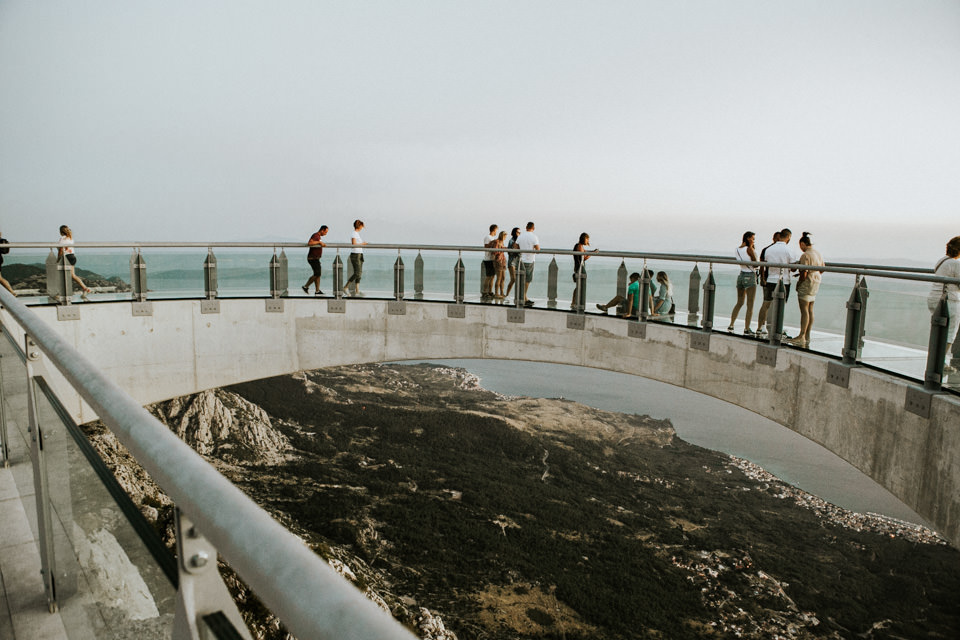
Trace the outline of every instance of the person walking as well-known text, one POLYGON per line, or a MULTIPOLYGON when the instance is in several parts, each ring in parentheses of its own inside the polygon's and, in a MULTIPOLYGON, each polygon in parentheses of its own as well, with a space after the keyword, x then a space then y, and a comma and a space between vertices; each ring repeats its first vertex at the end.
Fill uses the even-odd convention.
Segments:
POLYGON ((66 225, 61 225, 59 229, 60 234, 59 243, 61 245, 58 249, 58 260, 64 256, 70 267, 71 279, 81 287, 81 299, 88 301, 88 294, 92 291, 85 284, 81 278, 75 274, 75 266, 77 261, 73 246, 74 242, 71 229, 66 225))
MULTIPOLYGON (((756 335, 750 328, 758 278, 756 268, 748 265, 740 265, 740 272, 736 281, 737 301, 731 313, 730 324, 727 331, 732 333, 735 329, 735 323, 741 309, 746 301, 745 323, 744 336, 751 336, 756 335)), ((736 258, 740 261, 749 261, 756 262, 758 259, 754 244, 756 235, 751 231, 743 233, 741 245, 736 249, 736 258)))
MULTIPOLYGON (((577 309, 577 303, 579 291, 578 282, 578 276, 583 268, 585 272, 585 261, 589 259, 589 255, 584 254, 590 246, 590 237, 586 232, 580 234, 578 241, 573 247, 573 251, 582 252, 582 254, 573 254, 574 263, 573 276, 573 280, 575 284, 572 296, 571 309, 577 309)), ((594 253, 599 249, 593 249, 594 253)))
MULTIPOLYGON (((507 264, 507 254, 501 251, 494 252, 495 280, 493 291, 494 297, 501 300, 505 298, 504 289, 504 283, 507 264)), ((493 248, 500 249, 504 248, 507 234, 506 231, 500 231, 493 248)))
POLYGON ((322 239, 328 232, 328 225, 322 225, 310 238, 307 243, 310 248, 307 256, 307 260, 312 270, 312 274, 306 283, 301 287, 305 294, 309 294, 309 288, 311 284, 315 285, 315 295, 322 295, 323 293, 320 288, 321 274, 321 260, 323 249, 326 246, 322 239))
POLYGON ((539 240, 535 233, 535 223, 531 221, 527 223, 525 232, 521 234, 518 239, 517 246, 521 250, 519 267, 524 270, 525 276, 524 299, 524 305, 532 307, 533 303, 527 296, 528 289, 533 279, 535 262, 536 256, 535 252, 540 250, 539 240))
MULTIPOLYGON (((9 247, 0 247, 0 285, 7 289, 11 294, 16 295, 12 287, 8 281, 3 278, 2 273, 3 255, 9 253, 9 247)), ((7 240, 2 237, 2 233, 0 233, 0 245, 9 244, 7 240)))
MULTIPOLYGON (((509 253, 507 260, 507 265, 509 276, 509 280, 504 297, 509 297, 511 291, 516 281, 516 271, 519 260, 519 253, 509 253)), ((511 232, 511 236, 506 247, 512 249, 516 247, 520 233, 519 227, 514 227, 511 232)))
MULTIPOLYGON (((811 329, 814 319, 814 313, 813 309, 816 296, 820 286, 823 270, 807 270, 799 270, 796 290, 801 318, 800 332, 797 337, 789 341, 792 344, 805 348, 809 347, 811 329)), ((813 244, 809 232, 804 231, 798 243, 802 253, 798 262, 802 265, 817 266, 824 266, 824 262, 820 253, 813 248, 813 244)))
POLYGON ((363 295, 359 290, 359 285, 362 275, 362 270, 364 259, 362 246, 368 244, 360 237, 360 231, 365 228, 364 222, 358 219, 353 222, 354 230, 351 237, 351 244, 353 245, 350 256, 350 261, 353 271, 343 288, 343 294, 348 295, 348 290, 351 283, 354 285, 353 295, 363 297, 363 295))
MULTIPOLYGON (((951 352, 953 344, 956 340, 958 327, 960 323, 960 286, 954 284, 934 283, 928 296, 927 304, 931 314, 935 311, 941 298, 945 294, 947 298, 947 307, 949 318, 947 332, 946 361, 943 371, 947 373, 954 373, 957 369, 950 364, 951 352)), ((947 241, 945 255, 937 262, 934 268, 934 275, 960 279, 960 236, 956 236, 947 241)))
POLYGON ((496 274, 495 256, 495 252, 488 250, 494 247, 497 237, 498 225, 492 223, 489 227, 489 234, 485 236, 482 241, 484 247, 488 249, 484 254, 483 263, 483 277, 481 287, 481 302, 487 302, 493 298, 493 285, 496 274))

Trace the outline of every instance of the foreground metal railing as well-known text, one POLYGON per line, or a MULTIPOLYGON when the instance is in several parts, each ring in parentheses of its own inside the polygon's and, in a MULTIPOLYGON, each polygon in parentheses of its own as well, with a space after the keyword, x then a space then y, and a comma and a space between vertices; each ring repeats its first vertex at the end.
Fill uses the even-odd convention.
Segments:
POLYGON ((39 527, 38 533, 45 588, 51 612, 57 608, 59 599, 51 504, 57 498, 48 485, 49 434, 40 415, 38 394, 46 392, 45 380, 54 372, 67 380, 177 506, 176 612, 173 625, 174 640, 209 638, 251 637, 217 570, 218 553, 298 638, 413 638, 408 631, 343 578, 323 560, 252 501, 57 334, 20 301, 6 291, 0 289, 0 303, 19 330, 5 333, 22 336, 21 352, 27 384, 31 464, 33 464, 39 527))

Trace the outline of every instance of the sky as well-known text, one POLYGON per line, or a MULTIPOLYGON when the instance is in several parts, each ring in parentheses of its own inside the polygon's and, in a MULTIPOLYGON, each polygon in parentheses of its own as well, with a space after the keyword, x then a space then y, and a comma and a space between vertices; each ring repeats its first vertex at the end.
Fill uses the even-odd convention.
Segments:
POLYGON ((809 231, 827 260, 908 258, 933 263, 960 226, 960 3, 955 0, 582 0, 435 0, 293 1, 1 0, 0 5, 0 231, 10 241, 56 241, 60 223, 72 226, 77 241, 303 241, 322 224, 330 225, 330 241, 348 243, 353 219, 366 221, 364 239, 372 243, 478 244, 492 222, 507 228, 535 220, 542 247, 570 248, 583 230, 600 249, 669 252, 731 253, 747 229, 764 241, 778 227, 809 231))

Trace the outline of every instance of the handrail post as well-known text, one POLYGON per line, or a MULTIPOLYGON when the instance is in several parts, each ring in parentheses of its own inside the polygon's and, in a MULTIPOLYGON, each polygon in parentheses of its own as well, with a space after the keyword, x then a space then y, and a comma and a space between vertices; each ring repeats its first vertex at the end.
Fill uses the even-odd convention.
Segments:
POLYGON ((414 264, 414 298, 417 300, 422 300, 424 296, 423 294, 424 286, 424 260, 419 249, 414 264))
MULTIPOLYGON (((621 260, 621 264, 617 270, 617 278, 616 295, 626 300, 627 296, 627 283, 628 275, 624 260, 621 260)), ((617 310, 618 315, 622 315, 626 313, 626 302, 619 304, 617 310)))
POLYGON ((463 304, 465 296, 465 266, 462 259, 462 252, 458 254, 458 258, 454 268, 454 302, 457 304, 463 304))
POLYGON ((288 265, 286 256, 282 249, 279 258, 275 250, 269 264, 270 280, 270 293, 272 298, 276 299, 281 297, 287 295, 288 283, 288 275, 287 271, 288 265))
POLYGON ((521 308, 525 306, 526 282, 526 272, 522 261, 518 260, 516 264, 516 280, 515 301, 515 305, 517 308, 521 308))
POLYGON ((9 456, 8 433, 6 415, 4 408, 5 403, 5 389, 3 380, 2 361, 2 354, 0 354, 0 462, 4 468, 9 467, 9 456))
POLYGON ((867 304, 870 293, 867 286, 866 278, 862 276, 857 276, 859 281, 858 286, 860 290, 860 316, 858 332, 857 351, 856 356, 858 360, 861 356, 864 345, 865 327, 867 304))
POLYGON ((397 301, 403 300, 404 295, 404 277, 405 267, 401 256, 400 256, 398 250, 398 256, 394 265, 394 296, 397 301))
POLYGON ((28 431, 30 439, 30 449, 34 481, 35 498, 37 510, 38 543, 41 559, 41 572, 49 612, 56 612, 58 608, 56 586, 56 560, 54 549, 49 483, 44 446, 44 430, 40 420, 34 367, 40 365, 41 351, 28 333, 24 338, 24 352, 26 360, 28 431))
POLYGON ((204 274, 205 297, 208 299, 216 299, 218 292, 218 285, 217 262, 212 247, 208 247, 208 254, 203 264, 204 274))
POLYGON ((288 259, 283 248, 282 247, 279 257, 279 280, 281 296, 288 296, 289 286, 288 263, 288 259))
POLYGON ((241 616, 234 600, 227 589, 218 570, 217 553, 216 548, 198 532, 192 521, 177 508, 174 513, 178 574, 178 585, 172 634, 173 640, 201 640, 210 636, 205 627, 211 626, 208 621, 215 622, 218 628, 229 626, 232 633, 216 634, 216 637, 241 638, 245 640, 253 639, 241 616))
POLYGON ((713 330, 715 308, 716 288, 716 284, 713 270, 711 262, 706 281, 703 285, 703 301, 704 314, 702 324, 703 331, 709 332, 713 330))
POLYGON ((574 275, 575 284, 574 301, 574 309, 576 313, 581 314, 585 313, 586 303, 587 272, 584 266, 584 261, 581 261, 578 270, 574 275))
POLYGON ((773 294, 773 300, 770 306, 770 313, 767 320, 770 326, 769 339, 770 346, 779 346, 782 340, 785 304, 785 291, 782 276, 778 281, 773 294))
POLYGON ((547 294, 548 296, 547 307, 552 309, 557 307, 558 266, 554 255, 548 267, 548 275, 547 294))
POLYGON ((946 345, 948 340, 949 316, 949 311, 946 291, 941 296, 931 316, 931 324, 926 367, 924 378, 924 388, 929 391, 938 391, 942 389, 942 384, 946 352, 946 345))
POLYGON ((333 292, 336 299, 339 300, 343 298, 343 264, 338 249, 335 256, 332 267, 333 292))
MULTIPOLYGON (((638 314, 640 322, 646 322, 648 318, 648 301, 650 293, 650 283, 649 270, 644 262, 641 274, 639 293, 640 298, 639 301, 638 314)), ((628 312, 633 311, 628 308, 628 312)))
POLYGON ((842 363, 849 365, 856 364, 861 352, 860 347, 861 343, 862 329, 864 325, 864 307, 862 297, 862 288, 856 283, 846 304, 847 312, 842 355, 842 363))
POLYGON ((690 275, 688 293, 688 306, 687 325, 694 327, 699 324, 700 292, 701 275, 697 264, 696 263, 690 275))
POLYGON ((51 251, 51 255, 48 259, 47 264, 48 290, 48 296, 52 297, 54 301, 61 305, 70 305, 73 292, 73 284, 71 270, 71 265, 67 264, 66 253, 58 257, 51 251), (53 287, 48 283, 53 282, 53 287))
POLYGON ((147 274, 146 265, 139 248, 135 248, 130 259, 130 268, 132 297, 135 302, 145 302, 147 299, 147 274))

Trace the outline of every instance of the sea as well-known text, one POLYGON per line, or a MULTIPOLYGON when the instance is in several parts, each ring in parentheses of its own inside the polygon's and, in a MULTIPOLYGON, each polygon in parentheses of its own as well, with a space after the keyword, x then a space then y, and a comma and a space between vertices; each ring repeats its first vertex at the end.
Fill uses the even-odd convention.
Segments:
MULTIPOLYGON (((696 445, 748 459, 790 483, 842 507, 859 512, 874 512, 927 526, 931 525, 876 483, 837 456, 788 429, 751 412, 701 394, 643 378, 588 368, 529 362, 485 360, 433 360, 439 364, 462 367, 480 377, 484 388, 509 396, 562 397, 605 410, 649 415, 670 420, 680 437, 696 445)), ((396 277, 400 267, 405 296, 414 296, 414 268, 418 258, 423 261, 423 298, 430 300, 452 300, 457 259, 463 258, 467 302, 480 299, 481 253, 456 254, 432 251, 366 251, 361 289, 369 297, 393 298, 396 277)), ((929 340, 929 313, 925 306, 930 284, 868 276, 867 335, 874 342, 924 350, 929 340)), ((678 310, 686 310, 694 266, 703 284, 711 270, 717 284, 715 328, 723 327, 736 300, 737 266, 695 263, 624 261, 596 256, 588 264, 588 309, 616 294, 618 270, 640 271, 644 266, 669 273, 678 310)), ((270 266, 275 257, 288 261, 288 294, 297 296, 310 274, 303 250, 219 249, 215 252, 218 295, 225 298, 265 296, 270 290, 270 266)), ((147 286, 152 299, 204 296, 204 262, 209 258, 206 250, 150 248, 140 253, 147 266, 147 286)), ((842 335, 846 317, 846 304, 856 283, 854 275, 826 273, 817 299, 815 327, 821 334, 842 335)), ((547 275, 553 261, 558 272, 556 308, 569 309, 573 289, 571 256, 539 254, 529 296, 541 306, 548 305, 547 275)), ((77 250, 78 268, 129 281, 131 277, 131 250, 77 250)), ((24 251, 5 255, 5 265, 19 263, 43 265, 49 254, 24 251)), ((333 261, 338 251, 326 249, 321 289, 330 294, 333 261)), ((785 326, 798 326, 799 314, 792 298, 786 307, 785 326)), ((345 275, 350 267, 346 251, 340 250, 345 275)), ((877 365, 885 366, 880 350, 877 365)), ((743 310, 737 328, 742 332, 743 310)), ((838 341, 823 341, 835 347, 838 341)))

